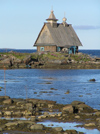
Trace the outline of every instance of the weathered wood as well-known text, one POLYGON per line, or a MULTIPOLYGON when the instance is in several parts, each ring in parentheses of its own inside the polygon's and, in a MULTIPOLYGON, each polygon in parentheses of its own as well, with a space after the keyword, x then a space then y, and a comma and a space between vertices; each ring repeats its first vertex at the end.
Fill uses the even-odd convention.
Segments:
POLYGON ((53 13, 53 11, 52 11, 50 16, 47 20, 48 22, 44 24, 38 36, 34 45, 35 46, 37 46, 37 50, 38 52, 43 51, 53 51, 55 52, 59 49, 57 49, 58 47, 61 52, 63 48, 68 48, 68 51, 70 51, 74 53, 78 52, 78 46, 82 46, 81 42, 80 41, 71 24, 67 24, 66 21, 65 17, 64 19, 64 23, 57 23, 57 19, 55 17, 53 13), (74 52, 72 51, 74 48, 74 52), (57 24, 56 25, 56 26, 53 25, 57 24))
POLYGON ((47 25, 45 25, 42 30, 36 43, 37 44, 42 44, 40 43, 45 44, 53 44, 54 42, 49 30, 47 27, 47 25))
POLYGON ((37 51, 40 52, 41 52, 41 47, 44 47, 44 51, 56 52, 56 46, 37 46, 37 51))

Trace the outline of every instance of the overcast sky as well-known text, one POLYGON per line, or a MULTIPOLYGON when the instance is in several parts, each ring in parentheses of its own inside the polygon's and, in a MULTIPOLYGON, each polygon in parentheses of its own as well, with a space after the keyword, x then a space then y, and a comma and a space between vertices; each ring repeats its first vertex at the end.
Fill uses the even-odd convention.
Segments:
POLYGON ((72 24, 73 27, 82 43, 83 47, 80 47, 80 49, 100 49, 100 0, 0 0, 0 48, 5 48, 26 49, 33 49, 33 45, 44 23, 49 16, 52 8, 53 6, 54 13, 59 23, 61 23, 65 12, 65 16, 67 19, 67 23, 72 24))

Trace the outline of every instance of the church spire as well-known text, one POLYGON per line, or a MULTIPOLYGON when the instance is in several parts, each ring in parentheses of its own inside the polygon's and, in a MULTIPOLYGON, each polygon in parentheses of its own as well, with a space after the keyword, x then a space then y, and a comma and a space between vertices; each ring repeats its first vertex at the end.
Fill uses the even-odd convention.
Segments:
POLYGON ((53 21, 57 22, 59 20, 57 19, 56 18, 53 12, 55 11, 51 10, 51 13, 48 19, 45 20, 49 21, 53 21))
POLYGON ((52 9, 50 15, 48 19, 45 19, 49 22, 47 23, 50 23, 52 27, 57 27, 57 23, 58 19, 57 20, 54 14, 52 9))
POLYGON ((61 20, 63 20, 63 24, 65 27, 67 23, 66 22, 67 18, 66 20, 65 14, 64 12, 64 18, 61 20))

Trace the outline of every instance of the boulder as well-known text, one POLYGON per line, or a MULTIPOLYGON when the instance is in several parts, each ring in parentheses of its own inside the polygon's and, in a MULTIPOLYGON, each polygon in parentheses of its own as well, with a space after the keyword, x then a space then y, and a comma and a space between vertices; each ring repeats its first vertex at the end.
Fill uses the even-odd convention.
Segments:
POLYGON ((11 97, 7 96, 0 96, 0 102, 4 101, 5 99, 9 99, 11 97))
POLYGON ((17 107, 15 106, 9 106, 9 109, 15 109, 17 107))
POLYGON ((2 111, 0 111, 0 116, 2 116, 2 111))
POLYGON ((31 55, 26 56, 23 60, 23 61, 25 64, 29 64, 31 61, 31 55))
POLYGON ((3 101, 3 104, 12 104, 13 102, 13 100, 11 99, 7 99, 3 101))
POLYGON ((38 116, 39 121, 41 118, 42 120, 42 115, 40 116, 38 116))
POLYGON ((77 106, 79 110, 83 109, 84 110, 88 110, 86 111, 91 110, 92 110, 94 109, 89 106, 85 104, 80 104, 77 106))
POLYGON ((47 118, 49 115, 49 113, 48 112, 44 112, 44 114, 47 118))
POLYGON ((41 118, 44 119, 48 116, 42 115, 41 118))
POLYGON ((63 107, 62 111, 70 113, 74 113, 74 109, 72 105, 68 105, 64 107, 63 107))
POLYGON ((22 60, 20 59, 16 59, 18 58, 14 59, 13 63, 14 61, 14 64, 21 64, 22 62, 22 60))
POLYGON ((57 116, 57 114, 51 114, 48 116, 52 118, 57 116))
POLYGON ((11 116, 12 115, 11 111, 5 111, 4 114, 4 116, 11 116))
POLYGON ((95 112, 95 115, 100 116, 100 112, 98 111, 99 112, 95 112))
POLYGON ((92 127, 96 126, 95 123, 89 123, 85 124, 85 127, 92 127))
POLYGON ((62 62, 61 60, 50 60, 49 58, 48 63, 59 64, 63 63, 62 62))
POLYGON ((31 121, 35 122, 36 121, 36 117, 35 116, 31 116, 30 119, 31 121))
POLYGON ((82 132, 78 132, 75 130, 66 130, 64 134, 79 134, 77 133, 82 134, 84 134, 82 132))
POLYGON ((61 127, 54 127, 53 129, 58 132, 62 132, 63 130, 63 128, 61 127))
POLYGON ((52 104, 48 104, 48 108, 51 109, 55 106, 52 104))
POLYGON ((95 120, 100 122, 100 118, 98 118, 95 120))
POLYGON ((25 111, 25 116, 31 116, 32 114, 32 112, 30 111, 25 111))
POLYGON ((0 132, 3 131, 2 127, 0 127, 0 132))
POLYGON ((36 125, 31 125, 30 128, 32 130, 43 130, 44 126, 41 124, 34 124, 36 125))
POLYGON ((13 113, 13 117, 14 116, 20 117, 24 115, 23 114, 21 111, 14 111, 13 113))
POLYGON ((84 102, 78 101, 74 101, 70 104, 73 106, 75 106, 81 104, 86 104, 84 102))
POLYGON ((17 123, 20 124, 30 124, 32 125, 37 124, 29 120, 18 120, 17 123))
POLYGON ((88 80, 91 81, 95 82, 97 80, 93 79, 88 80))
POLYGON ((18 124, 18 122, 9 122, 4 125, 7 127, 17 126, 18 124))
POLYGON ((76 119, 80 119, 80 116, 78 115, 75 116, 76 119))
POLYGON ((34 110, 33 109, 33 104, 31 103, 26 103, 26 109, 30 111, 34 110))
POLYGON ((70 104, 76 109, 74 109, 74 113, 77 113, 82 111, 85 112, 85 111, 89 112, 93 112, 93 108, 92 108, 84 103, 85 102, 78 101, 74 101, 70 104))
POLYGON ((9 58, 7 58, 3 60, 0 62, 2 64, 11 65, 11 62, 9 58))
POLYGON ((61 117, 62 113, 58 113, 57 116, 60 117, 61 117))

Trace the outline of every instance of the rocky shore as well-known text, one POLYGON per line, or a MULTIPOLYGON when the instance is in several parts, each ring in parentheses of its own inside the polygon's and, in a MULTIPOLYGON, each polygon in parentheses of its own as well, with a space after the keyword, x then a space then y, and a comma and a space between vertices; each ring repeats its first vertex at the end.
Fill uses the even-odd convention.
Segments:
POLYGON ((88 129, 98 129, 96 130, 100 131, 100 110, 94 109, 87 105, 83 102, 78 101, 74 101, 70 104, 65 105, 61 104, 58 104, 54 101, 45 100, 33 99, 19 99, 11 98, 8 96, 0 96, 0 133, 7 133, 9 132, 11 134, 15 133, 18 134, 24 133, 31 134, 81 134, 84 132, 79 132, 75 130, 62 130, 64 129, 60 126, 58 127, 54 127, 54 125, 52 123, 48 126, 46 126, 42 123, 47 121, 62 122, 66 123, 67 122, 73 122, 80 123, 82 124, 75 127, 80 127, 88 129))
POLYGON ((63 69, 100 69, 100 58, 95 58, 91 57, 88 55, 82 53, 72 54, 69 55, 65 53, 57 52, 52 53, 50 52, 34 53, 29 54, 27 53, 18 53, 11 51, 12 52, 4 53, 0 53, 0 69, 5 69, 3 68, 9 69, 32 68, 46 68, 63 69))

